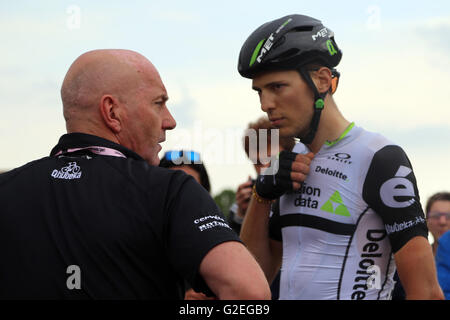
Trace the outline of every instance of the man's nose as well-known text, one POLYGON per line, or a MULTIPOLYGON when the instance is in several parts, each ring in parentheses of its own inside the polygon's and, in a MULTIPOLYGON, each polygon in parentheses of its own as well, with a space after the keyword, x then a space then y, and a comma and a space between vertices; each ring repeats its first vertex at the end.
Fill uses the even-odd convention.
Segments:
POLYGON ((175 128, 176 126, 176 122, 175 120, 168 109, 167 110, 167 115, 166 115, 164 120, 163 121, 162 126, 164 130, 171 130, 175 128))
POLYGON ((270 94, 269 94, 265 92, 261 92, 260 97, 261 110, 267 113, 269 113, 269 111, 275 108, 274 101, 270 94))

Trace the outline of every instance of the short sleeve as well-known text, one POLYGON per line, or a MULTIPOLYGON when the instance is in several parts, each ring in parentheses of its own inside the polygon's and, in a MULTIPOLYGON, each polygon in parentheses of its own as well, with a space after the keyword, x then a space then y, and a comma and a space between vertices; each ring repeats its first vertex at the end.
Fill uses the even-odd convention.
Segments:
POLYGON ((226 241, 241 241, 234 231, 230 228, 220 210, 215 203, 206 190, 191 177, 188 177, 183 183, 169 206, 169 211, 167 227, 167 253, 172 266, 178 274, 188 281, 194 290, 199 291, 204 291, 202 287, 204 283, 202 278, 198 276, 199 267, 201 262, 208 252, 214 247, 226 241))
POLYGON ((376 213, 379 214, 384 224, 394 253, 415 236, 422 236, 427 238, 428 232, 426 222, 420 201, 416 179, 411 164, 404 151, 398 146, 392 145, 388 145, 376 152, 369 167, 367 175, 364 182, 363 191, 363 198, 376 213))

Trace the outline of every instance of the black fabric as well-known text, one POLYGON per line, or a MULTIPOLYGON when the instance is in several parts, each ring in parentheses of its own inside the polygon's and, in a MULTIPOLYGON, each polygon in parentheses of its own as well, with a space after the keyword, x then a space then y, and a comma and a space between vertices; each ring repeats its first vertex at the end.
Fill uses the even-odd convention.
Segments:
POLYGON ((274 240, 278 241, 282 241, 281 221, 280 214, 280 208, 279 199, 278 199, 272 204, 271 209, 272 213, 269 220, 269 237, 274 240))
POLYGON ((327 219, 311 215, 305 214, 291 213, 293 214, 283 214, 280 218, 280 224, 281 228, 292 226, 299 226, 311 228, 321 230, 330 233, 334 234, 351 236, 356 229, 356 225, 352 224, 348 224, 337 222, 327 219))
POLYGON ((406 300, 406 294, 402 284, 401 283, 399 276, 397 271, 396 271, 393 279, 395 282, 394 291, 393 289, 392 296, 392 300, 406 300))
POLYGON ((136 153, 114 143, 95 136, 77 133, 63 136, 50 157, 46 157, 0 175, 0 253, 0 298, 17 299, 172 299, 183 298, 185 278, 195 290, 210 293, 197 271, 203 258, 211 248, 225 241, 241 241, 228 226, 222 214, 209 195, 193 178, 180 171, 150 166, 136 153), (99 155, 86 151, 54 156, 59 150, 88 146, 100 146, 113 148, 123 153, 127 158, 99 155), (72 265, 79 266, 81 289, 69 289, 67 283, 71 275, 67 268, 72 265), (57 175, 53 172, 65 172, 70 174, 57 175))
POLYGON ((428 230, 424 214, 420 203, 420 199, 416 181, 411 164, 405 153, 399 146, 389 145, 377 151, 372 160, 363 187, 363 198, 381 217, 385 226, 394 254, 405 244, 414 237, 419 236, 428 237, 428 230))

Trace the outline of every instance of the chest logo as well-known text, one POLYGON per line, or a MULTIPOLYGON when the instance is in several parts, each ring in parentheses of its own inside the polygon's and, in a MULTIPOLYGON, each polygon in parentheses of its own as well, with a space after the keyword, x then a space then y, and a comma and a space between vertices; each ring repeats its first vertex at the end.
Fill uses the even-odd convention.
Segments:
POLYGON ((328 200, 324 203, 320 209, 327 212, 338 215, 343 216, 347 216, 349 218, 350 214, 347 208, 344 204, 341 197, 340 193, 336 190, 328 200))

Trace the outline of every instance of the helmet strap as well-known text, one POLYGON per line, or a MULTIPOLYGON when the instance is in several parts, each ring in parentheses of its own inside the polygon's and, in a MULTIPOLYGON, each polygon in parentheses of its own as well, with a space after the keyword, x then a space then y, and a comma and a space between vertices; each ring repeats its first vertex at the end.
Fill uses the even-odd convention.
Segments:
POLYGON ((324 100, 327 92, 319 93, 309 73, 305 67, 301 67, 297 70, 303 78, 307 83, 312 90, 314 94, 314 100, 313 109, 314 111, 309 130, 306 136, 302 137, 298 136, 297 138, 300 138, 301 142, 305 144, 311 144, 315 137, 318 127, 321 114, 324 107, 324 100))

